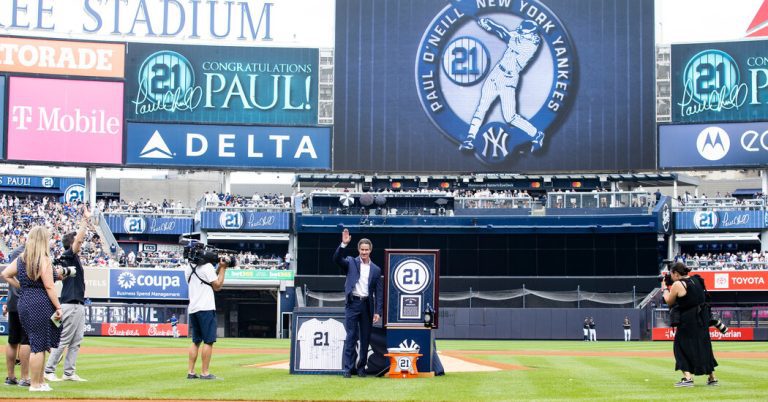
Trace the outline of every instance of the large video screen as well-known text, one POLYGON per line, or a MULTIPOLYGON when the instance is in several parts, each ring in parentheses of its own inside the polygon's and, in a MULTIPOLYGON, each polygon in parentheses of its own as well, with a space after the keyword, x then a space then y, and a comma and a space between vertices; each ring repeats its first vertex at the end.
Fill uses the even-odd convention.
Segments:
POLYGON ((768 121, 768 110, 765 106, 768 101, 768 59, 765 55, 768 51, 768 40, 747 40, 738 42, 704 43, 672 45, 671 50, 672 121, 688 123, 768 121))
POLYGON ((9 113, 7 150, 9 160, 71 163, 87 165, 122 164, 123 122, 123 83, 18 77, 11 77, 9 83, 8 108, 9 113))
POLYGON ((654 169, 656 146, 654 99, 654 0, 611 2, 595 0, 466 1, 430 0, 337 0, 336 15, 334 146, 334 171, 499 172, 654 169))
POLYGON ((318 106, 318 49, 191 46, 183 46, 130 43, 128 47, 126 82, 126 117, 129 121, 246 124, 267 124, 283 126, 317 125, 318 106))

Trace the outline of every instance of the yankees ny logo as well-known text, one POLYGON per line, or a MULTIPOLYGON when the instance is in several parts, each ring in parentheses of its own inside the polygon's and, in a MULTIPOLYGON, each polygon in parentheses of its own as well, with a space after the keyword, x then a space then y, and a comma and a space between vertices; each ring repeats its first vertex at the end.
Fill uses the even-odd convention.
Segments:
POLYGON ((508 134, 502 129, 504 128, 499 128, 497 134, 494 133, 492 128, 482 134, 485 141, 485 146, 482 155, 487 158, 488 156, 488 150, 489 146, 492 147, 493 152, 491 157, 496 160, 499 156, 498 154, 500 151, 502 159, 507 156, 508 152, 505 146, 506 141, 508 134))
POLYGON ((572 102, 575 60, 569 35, 557 16, 538 0, 485 2, 481 1, 452 0, 426 27, 416 58, 416 80, 422 107, 435 125, 451 140, 458 144, 458 150, 463 154, 473 156, 487 163, 505 162, 513 155, 537 152, 544 147, 547 130, 572 102))

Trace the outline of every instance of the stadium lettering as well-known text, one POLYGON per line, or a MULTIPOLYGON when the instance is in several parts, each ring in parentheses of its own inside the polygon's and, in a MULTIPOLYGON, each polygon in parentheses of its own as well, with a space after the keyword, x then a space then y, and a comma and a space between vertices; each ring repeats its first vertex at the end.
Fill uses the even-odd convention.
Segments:
POLYGON ((37 120, 37 131, 92 134, 105 134, 116 135, 121 134, 121 119, 113 116, 108 116, 104 110, 91 110, 90 113, 84 113, 78 108, 74 109, 74 114, 68 113, 62 113, 61 108, 56 107, 49 111, 44 107, 37 107, 37 116, 34 115, 34 108, 27 106, 14 106, 12 112, 14 117, 13 122, 16 123, 16 129, 21 130, 28 130, 31 123, 37 120))
POLYGON ((453 15, 449 14, 444 14, 441 18, 434 26, 432 30, 434 33, 430 35, 429 44, 436 47, 439 47, 443 36, 446 34, 453 24, 454 24, 465 15, 462 12, 456 8, 454 8, 450 11, 453 11, 453 15))
POLYGON ((765 281, 763 277, 732 277, 732 283, 738 285, 764 285, 765 281))
MULTIPOLYGON (((207 137, 201 134, 195 133, 188 133, 186 140, 186 156, 191 157, 202 157, 208 152, 209 146, 209 141, 207 137)), ((217 154, 220 157, 233 158, 237 157, 235 146, 235 134, 217 134, 218 143, 217 154)), ((317 159, 317 154, 311 136, 302 136, 292 156, 295 159, 300 159, 305 155, 312 159, 317 159)), ((283 158, 285 142, 292 138, 286 135, 269 135, 268 139, 273 142, 274 146, 272 150, 275 158, 283 158)), ((247 143, 247 158, 264 158, 264 153, 257 150, 255 146, 255 136, 249 133, 247 143)))
POLYGON ((179 277, 175 276, 171 277, 171 276, 144 275, 139 275, 137 278, 137 284, 143 286, 155 286, 160 287, 164 290, 169 287, 180 287, 180 281, 179 277))
POLYGON ((548 16, 544 12, 540 11, 537 7, 525 1, 521 1, 520 6, 520 12, 525 14, 529 18, 535 21, 543 31, 549 34, 550 32, 555 26, 550 20, 548 16))
POLYGON ((422 83, 422 90, 427 92, 426 99, 430 101, 430 107, 433 112, 437 112, 443 109, 443 104, 439 100, 434 78, 434 70, 430 70, 428 74, 421 75, 422 83))
POLYGON ((110 71, 112 67, 111 60, 113 53, 111 49, 96 49, 80 48, 76 49, 65 47, 58 49, 48 46, 23 45, 11 44, 1 44, 0 49, 0 64, 11 65, 20 65, 26 67, 49 67, 88 70, 92 69, 106 71, 110 71))
POLYGON ((268 110, 274 108, 278 103, 282 91, 283 99, 281 109, 286 110, 307 110, 311 108, 310 102, 311 76, 305 77, 304 82, 303 95, 304 99, 294 106, 291 96, 293 87, 300 84, 294 84, 294 75, 283 75, 259 76, 259 74, 247 74, 248 86, 244 88, 239 75, 233 75, 229 84, 226 75, 218 73, 205 73, 206 80, 205 97, 205 108, 215 108, 230 109, 233 98, 239 99, 243 109, 253 109, 268 110), (272 99, 263 104, 259 103, 257 97, 259 86, 256 82, 261 83, 272 84, 272 99), (216 94, 225 94, 224 99, 218 104, 213 103, 216 94), (281 92, 280 86, 281 82, 283 87, 281 92))
POLYGON ((114 7, 103 7, 105 2, 101 0, 84 0, 84 11, 91 19, 92 25, 83 25, 83 32, 94 33, 101 31, 111 21, 111 34, 120 35, 134 35, 138 33, 149 37, 158 36, 182 36, 192 38, 200 38, 200 28, 207 29, 214 39, 225 39, 231 36, 234 27, 236 32, 239 24, 239 35, 236 39, 245 40, 258 40, 262 25, 264 30, 261 40, 271 41, 271 8, 274 3, 264 2, 260 14, 251 10, 251 1, 238 1, 233 20, 233 11, 234 1, 207 1, 209 8, 209 19, 205 21, 200 19, 200 5, 204 0, 188 0, 189 6, 178 0, 162 0, 162 10, 144 0, 129 2, 130 9, 120 7, 123 1, 114 1, 114 7), (121 16, 126 17, 122 19, 129 24, 121 24, 121 16), (258 14, 258 22, 254 25, 254 18, 258 14), (137 30, 140 25, 145 27, 137 30))

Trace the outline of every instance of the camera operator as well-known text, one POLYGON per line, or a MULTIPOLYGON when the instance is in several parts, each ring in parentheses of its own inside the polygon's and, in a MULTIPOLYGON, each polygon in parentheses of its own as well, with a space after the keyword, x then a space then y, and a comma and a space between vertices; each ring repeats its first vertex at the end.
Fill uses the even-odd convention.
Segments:
POLYGON ((690 269, 684 264, 679 262, 670 266, 670 272, 664 275, 662 292, 665 303, 679 310, 679 319, 674 319, 673 325, 677 327, 674 339, 673 348, 675 359, 675 370, 681 370, 684 376, 679 382, 675 383, 675 387, 693 387, 693 380, 692 375, 708 375, 707 385, 718 385, 718 381, 714 376, 714 369, 718 364, 714 357, 709 332, 709 309, 704 308, 705 300, 705 292, 699 281, 692 280, 688 275, 690 269))
POLYGON ((52 349, 45 368, 45 379, 49 381, 87 381, 76 374, 76 361, 85 330, 85 289, 84 272, 79 255, 89 227, 91 214, 87 207, 83 206, 81 222, 77 232, 66 233, 62 238, 62 244, 65 250, 57 262, 62 267, 56 271, 60 272, 63 280, 60 301, 63 310, 61 338, 58 348, 52 349), (64 363, 64 373, 62 379, 57 378, 55 372, 58 365, 61 361, 66 349, 66 356, 64 363))
POLYGON ((217 377, 209 372, 209 366, 213 350, 213 345, 216 341, 216 323, 214 291, 220 291, 223 285, 227 267, 235 265, 234 261, 227 257, 219 256, 218 269, 214 269, 209 257, 205 258, 210 252, 198 249, 194 250, 192 245, 184 253, 189 256, 189 261, 185 269, 185 275, 187 279, 189 292, 189 326, 192 333, 192 344, 189 349, 189 358, 187 379, 202 379, 211 380, 217 377), (196 361, 201 348, 202 341, 202 369, 200 375, 196 374, 195 369, 196 361), (191 250, 200 252, 190 252, 191 250))

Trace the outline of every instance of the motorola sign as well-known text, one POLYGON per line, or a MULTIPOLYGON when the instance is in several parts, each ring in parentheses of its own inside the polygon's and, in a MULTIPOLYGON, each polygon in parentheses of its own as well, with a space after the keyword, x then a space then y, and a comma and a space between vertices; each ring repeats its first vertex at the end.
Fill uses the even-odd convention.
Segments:
POLYGON ((659 168, 705 168, 728 167, 756 167, 768 165, 768 122, 752 122, 748 123, 692 124, 684 125, 665 125, 659 126, 659 168))

